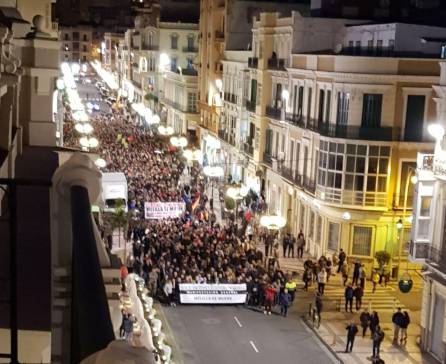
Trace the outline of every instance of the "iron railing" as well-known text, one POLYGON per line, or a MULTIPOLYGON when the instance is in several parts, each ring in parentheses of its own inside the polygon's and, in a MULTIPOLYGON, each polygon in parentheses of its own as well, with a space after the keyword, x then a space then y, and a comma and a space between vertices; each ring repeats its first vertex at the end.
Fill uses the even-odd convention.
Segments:
POLYGON ((251 143, 247 142, 243 143, 243 148, 244 152, 252 156, 253 156, 254 150, 254 148, 251 143))
POLYGON ((275 70, 285 70, 285 59, 279 58, 269 58, 267 63, 268 67, 268 69, 275 70))
POLYGON ((193 46, 189 47, 188 45, 187 47, 183 47, 183 52, 192 53, 196 53, 198 52, 198 48, 193 46))
POLYGON ((271 106, 266 106, 265 114, 267 116, 280 121, 281 119, 282 109, 277 107, 271 106))
POLYGON ((246 104, 246 109, 251 112, 255 112, 256 110, 256 102, 254 101, 246 100, 245 106, 246 104))
POLYGON ((250 68, 257 69, 258 67, 258 58, 256 57, 249 57, 248 60, 248 68, 250 68))

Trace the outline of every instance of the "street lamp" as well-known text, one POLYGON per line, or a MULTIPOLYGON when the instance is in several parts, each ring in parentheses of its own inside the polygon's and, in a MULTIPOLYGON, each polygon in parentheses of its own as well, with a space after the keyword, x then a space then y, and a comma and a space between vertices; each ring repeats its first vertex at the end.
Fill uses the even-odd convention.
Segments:
POLYGON ((280 216, 276 215, 265 215, 260 218, 260 222, 261 226, 265 227, 269 230, 279 230, 283 228, 286 224, 286 219, 280 216))
POLYGON ((170 138, 170 143, 174 146, 179 148, 183 148, 187 146, 188 145, 188 141, 187 141, 186 137, 178 137, 174 136, 170 138))
POLYGON ((99 145, 99 141, 96 138, 92 137, 83 137, 78 141, 80 141, 80 145, 85 148, 95 148, 99 145))
POLYGON ((202 160, 202 154, 201 150, 197 150, 187 149, 185 151, 184 149, 183 156, 189 161, 198 161, 202 160))
POLYGON ((231 198, 236 202, 236 208, 235 219, 237 225, 238 210, 238 206, 239 202, 240 201, 245 197, 246 197, 249 191, 249 189, 245 186, 241 186, 239 187, 229 187, 226 192, 226 195, 231 198))
POLYGON ((174 129, 170 126, 165 127, 167 126, 160 125, 159 127, 158 125, 158 130, 159 134, 163 135, 164 136, 169 136, 173 135, 174 131, 174 129))
POLYGON ((214 189, 214 179, 221 178, 224 174, 224 169, 220 166, 205 166, 203 169, 203 173, 208 177, 210 178, 211 182, 211 195, 213 199, 214 189))
POLYGON ((436 123, 428 125, 427 129, 429 133, 432 137, 436 139, 437 142, 441 141, 443 138, 445 134, 445 130, 443 126, 442 125, 438 123, 436 123))
POLYGON ((93 127, 88 123, 77 123, 75 126, 76 131, 77 131, 82 134, 91 134, 93 131, 93 127))
POLYGON ((98 168, 104 168, 106 165, 106 161, 103 159, 101 158, 97 158, 99 159, 96 159, 95 163, 98 168))
MULTIPOLYGON (((407 205, 407 201, 410 183, 415 184, 419 181, 415 174, 416 170, 411 167, 409 167, 405 182, 404 198, 403 205, 403 213, 402 217, 397 221, 396 226, 398 230, 399 241, 398 268, 398 276, 400 273, 401 258, 403 246, 403 230, 404 224, 402 219, 406 217, 407 205)), ((438 128, 433 126, 437 125, 442 128, 441 125, 434 124, 429 125, 439 132, 438 128)), ((444 134, 444 129, 443 132, 444 134)))

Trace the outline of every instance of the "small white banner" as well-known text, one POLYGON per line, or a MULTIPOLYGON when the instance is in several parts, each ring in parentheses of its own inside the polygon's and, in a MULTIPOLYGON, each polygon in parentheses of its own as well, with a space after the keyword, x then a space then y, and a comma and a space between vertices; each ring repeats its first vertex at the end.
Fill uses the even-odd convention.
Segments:
POLYGON ((247 290, 246 284, 179 284, 180 292, 180 302, 188 304, 242 304, 246 302, 247 290))
POLYGON ((185 202, 145 202, 144 208, 145 214, 145 219, 156 219, 171 218, 175 218, 181 216, 185 210, 185 202))

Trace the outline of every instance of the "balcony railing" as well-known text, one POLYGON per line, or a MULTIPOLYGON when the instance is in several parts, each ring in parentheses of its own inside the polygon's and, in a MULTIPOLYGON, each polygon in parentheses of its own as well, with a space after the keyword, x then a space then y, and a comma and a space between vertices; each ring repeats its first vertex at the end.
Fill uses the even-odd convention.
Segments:
POLYGON ((238 103, 237 102, 237 99, 235 94, 227 93, 225 93, 224 96, 224 100, 228 102, 230 102, 234 104, 238 103))
POLYGON ((294 114, 290 113, 286 113, 286 121, 292 124, 303 128, 305 125, 304 117, 301 115, 294 114))
POLYGON ((248 67, 250 68, 257 69, 258 67, 258 58, 256 57, 249 57, 248 60, 248 67))
POLYGON ((271 167, 272 165, 272 157, 269 153, 265 152, 264 151, 263 158, 263 162, 271 167))
POLYGON ((426 263, 430 264, 431 265, 436 269, 437 269, 443 273, 446 273, 446 249, 442 249, 442 250, 436 248, 432 246, 429 246, 428 251, 428 253, 426 259, 426 263))
POLYGON ((359 56, 378 57, 386 57, 409 58, 438 58, 440 54, 434 53, 427 53, 416 51, 395 51, 394 47, 344 47, 342 50, 341 55, 359 56))
POLYGON ((255 112, 256 110, 256 102, 254 101, 246 100, 246 109, 251 112, 255 112))
POLYGON ((144 44, 141 46, 141 50, 155 50, 155 51, 159 50, 159 46, 158 45, 148 44, 144 44))
POLYGON ((192 47, 186 46, 188 47, 183 47, 183 52, 188 53, 196 53, 198 52, 198 48, 196 47, 190 46, 192 47))
POLYGON ((279 58, 269 58, 268 61, 268 69, 275 70, 285 70, 285 59, 279 58))
POLYGON ((252 156, 253 156, 254 151, 254 147, 252 145, 252 141, 251 143, 247 142, 243 143, 243 148, 244 152, 252 156))
POLYGON ((316 184, 315 180, 310 179, 308 176, 303 176, 303 188, 307 191, 313 194, 315 193, 316 188, 316 184))
POLYGON ((271 106, 266 106, 266 111, 265 109, 266 116, 270 117, 277 120, 281 120, 282 109, 271 106))
POLYGON ((322 122, 313 119, 309 119, 306 124, 305 127, 310 130, 317 132, 322 135, 325 136, 337 138, 380 141, 395 141, 399 140, 400 134, 400 129, 396 127, 367 127, 352 125, 340 125, 322 122))

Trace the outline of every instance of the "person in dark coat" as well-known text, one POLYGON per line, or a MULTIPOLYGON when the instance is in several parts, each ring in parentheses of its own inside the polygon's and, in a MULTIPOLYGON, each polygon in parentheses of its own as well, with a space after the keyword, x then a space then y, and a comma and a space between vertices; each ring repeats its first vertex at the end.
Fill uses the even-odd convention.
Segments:
POLYGON ((346 327, 347 333, 347 341, 346 348, 345 352, 348 353, 348 352, 352 352, 353 345, 354 343, 355 337, 358 331, 358 329, 355 323, 353 322, 352 322, 346 327))
POLYGON ((361 307, 362 303, 362 298, 364 294, 363 288, 360 286, 356 286, 353 292, 353 295, 355 298, 356 311, 359 311, 361 307))
POLYGON ((353 311, 352 312, 353 298, 353 289, 350 283, 346 288, 345 291, 344 295, 345 299, 345 311, 348 312, 348 306, 349 306, 351 314, 353 311))
POLYGON ((394 325, 394 339, 393 337, 394 342, 398 342, 399 336, 400 331, 402 326, 404 325, 404 321, 405 319, 404 315, 401 311, 401 309, 399 306, 397 309, 397 312, 394 313, 392 317, 392 321, 394 325))
POLYGON ((379 325, 380 322, 378 314, 376 311, 373 311, 373 313, 370 320, 370 325, 371 335, 373 339, 373 335, 376 330, 376 329, 379 325))
POLYGON ((360 316, 360 321, 362 329, 362 337, 364 338, 366 334, 367 328, 369 327, 371 319, 371 316, 367 309, 363 311, 360 316))
POLYGON ((355 262, 353 272, 352 282, 353 286, 356 286, 360 277, 360 272, 361 264, 359 262, 355 262))
POLYGON ((279 304, 281 308, 281 315, 286 318, 288 309, 291 304, 291 295, 289 294, 287 289, 285 289, 280 293, 279 298, 279 304))
POLYGON ((372 339, 373 341, 373 358, 379 358, 380 354, 380 347, 385 335, 383 331, 381 329, 379 325, 376 328, 375 333, 374 331, 372 339))
POLYGON ((404 311, 403 316, 404 314, 404 319, 401 324, 401 345, 405 345, 407 342, 407 329, 410 323, 410 317, 407 311, 404 311))
POLYGON ((341 270, 342 264, 343 266, 345 259, 346 261, 346 253, 342 250, 344 249, 340 249, 340 251, 338 259, 339 259, 338 264, 338 268, 337 272, 338 274, 341 270))
POLYGON ((316 311, 318 315, 319 319, 319 322, 321 322, 321 313, 323 308, 322 299, 320 294, 319 291, 316 295, 315 301, 315 305, 316 311))

